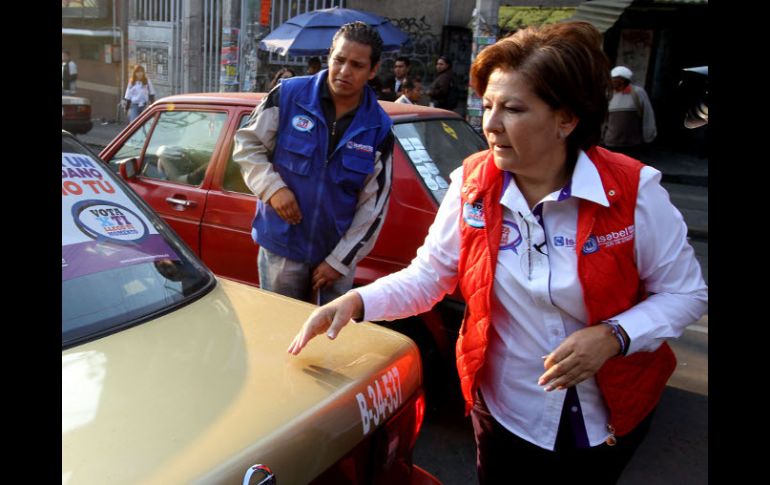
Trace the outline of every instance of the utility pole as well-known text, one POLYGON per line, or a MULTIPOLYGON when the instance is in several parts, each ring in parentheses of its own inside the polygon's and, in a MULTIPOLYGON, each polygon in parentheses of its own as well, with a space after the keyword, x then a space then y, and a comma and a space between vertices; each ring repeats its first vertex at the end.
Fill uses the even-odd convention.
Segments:
POLYGON ((200 92, 202 89, 202 59, 203 55, 202 48, 203 43, 202 26, 203 2, 196 0, 183 0, 182 19, 182 71, 183 75, 182 90, 187 93, 194 92, 200 92))
MULTIPOLYGON (((473 17, 473 38, 471 64, 473 63, 479 52, 487 46, 495 43, 499 34, 499 16, 500 0, 476 0, 476 6, 473 17)), ((482 132, 482 105, 481 98, 475 94, 474 90, 469 88, 467 102, 467 120, 477 131, 482 132)))

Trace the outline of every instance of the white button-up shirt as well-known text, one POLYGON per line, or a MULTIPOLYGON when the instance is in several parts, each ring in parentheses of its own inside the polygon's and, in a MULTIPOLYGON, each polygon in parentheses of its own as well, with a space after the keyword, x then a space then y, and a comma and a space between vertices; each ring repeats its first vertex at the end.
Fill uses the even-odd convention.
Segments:
MULTIPOLYGON (((597 168, 581 150, 570 183, 563 189, 547 195, 531 212, 513 177, 508 177, 501 199, 504 227, 496 269, 492 302, 492 323, 485 364, 478 378, 487 405, 494 418, 515 435, 543 448, 553 451, 566 391, 545 392, 536 382, 544 372, 543 356, 551 352, 570 334, 585 327, 587 315, 577 271, 576 240, 579 199, 586 199, 607 207, 608 203, 597 168)), ((664 340, 679 337, 686 327, 705 313, 707 306, 707 289, 692 248, 686 240, 687 227, 679 211, 671 204, 668 194, 660 184, 661 172, 647 165, 641 172, 633 232, 636 265, 650 297, 615 317, 631 339, 628 353, 656 350, 664 340)), ((423 245, 409 267, 357 289, 364 302, 366 320, 393 320, 425 312, 455 287, 458 279, 457 267, 459 258, 462 167, 451 173, 451 184, 423 245)), ((594 377, 576 385, 590 446, 597 446, 607 438, 608 413, 594 377)))

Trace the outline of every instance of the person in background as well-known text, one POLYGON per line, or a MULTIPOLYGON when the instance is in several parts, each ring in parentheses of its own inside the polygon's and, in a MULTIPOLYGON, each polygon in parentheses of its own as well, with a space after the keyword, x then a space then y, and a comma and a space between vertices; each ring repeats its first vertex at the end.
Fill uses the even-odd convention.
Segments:
POLYGON ((163 175, 165 180, 187 184, 196 186, 201 184, 207 168, 207 164, 196 164, 184 149, 178 146, 168 145, 161 145, 156 151, 158 171, 163 175))
POLYGON ((309 58, 308 61, 306 71, 306 75, 313 75, 319 72, 322 68, 321 61, 319 57, 314 56, 309 58))
POLYGON ((410 66, 410 61, 408 57, 404 56, 400 56, 395 60, 393 67, 393 76, 390 76, 385 82, 382 88, 382 94, 380 99, 394 102, 401 92, 401 85, 407 80, 410 66))
POLYGON ((257 197, 257 210, 252 226, 252 236, 259 247, 257 258, 260 284, 263 289, 306 301, 327 302, 351 289, 357 263, 371 250, 383 225, 391 188, 393 138, 391 120, 379 105, 375 93, 366 83, 377 74, 383 41, 375 29, 362 22, 344 24, 334 36, 329 57, 329 68, 311 76, 300 76, 282 80, 255 110, 248 125, 236 132, 233 158, 240 166, 245 183, 257 197))
POLYGON ((400 88, 401 96, 395 100, 396 103, 413 104, 419 104, 423 94, 422 89, 422 83, 417 80, 407 79, 401 84, 400 88))
POLYGON ((446 56, 441 56, 437 59, 436 66, 437 75, 430 88, 428 94, 431 100, 431 106, 443 109, 451 110, 455 108, 457 104, 457 96, 454 75, 452 68, 452 61, 446 56))
POLYGON ((70 52, 67 50, 62 50, 62 94, 73 95, 75 94, 77 88, 76 83, 78 76, 77 66, 74 61, 71 60, 70 52))
POLYGON ((645 145, 654 141, 657 135, 655 117, 651 103, 647 94, 642 87, 631 83, 633 72, 625 66, 617 66, 611 70, 611 78, 613 94, 609 104, 607 120, 604 127, 603 143, 607 148, 624 153, 630 156, 639 157, 645 156, 645 145))
POLYGON ((294 77, 296 75, 294 71, 287 67, 283 67, 276 73, 269 86, 268 89, 271 90, 282 80, 288 78, 294 77))
POLYGON ((374 91, 375 95, 378 99, 382 99, 382 91, 383 85, 381 80, 377 75, 367 82, 367 85, 374 91))
POLYGON ((509 483, 514 476, 523 482, 615 484, 645 435, 667 380, 676 368, 676 359, 665 340, 676 338, 707 309, 707 289, 687 236, 687 226, 661 185, 661 172, 629 157, 598 147, 607 105, 609 63, 602 49, 602 35, 591 23, 571 21, 520 30, 481 51, 471 67, 472 86, 483 99, 483 130, 490 148, 468 158, 451 175, 451 184, 425 241, 409 267, 351 291, 313 312, 287 350, 296 356, 314 336, 324 333, 333 340, 350 320, 395 320, 425 312, 459 285, 467 306, 456 347, 457 365, 466 413, 471 415, 477 449, 477 470, 480 484, 509 483))
POLYGON ((154 102, 156 94, 152 83, 146 75, 144 68, 140 65, 136 65, 133 70, 124 97, 126 104, 126 110, 128 117, 128 122, 130 123, 137 118, 142 111, 150 104, 154 102))

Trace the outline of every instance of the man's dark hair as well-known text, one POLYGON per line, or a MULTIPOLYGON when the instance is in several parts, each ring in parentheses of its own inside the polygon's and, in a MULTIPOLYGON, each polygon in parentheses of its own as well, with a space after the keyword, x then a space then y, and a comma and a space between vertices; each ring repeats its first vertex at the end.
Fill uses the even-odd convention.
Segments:
POLYGON ((449 67, 452 67, 452 63, 451 59, 447 56, 446 55, 442 55, 437 58, 443 60, 444 62, 448 64, 449 67))
POLYGON ((397 57, 395 62, 399 62, 400 61, 405 63, 406 67, 409 67, 411 63, 409 57, 404 56, 400 56, 398 57, 397 57))
POLYGON ((315 56, 308 59, 308 67, 317 67, 320 71, 321 66, 322 66, 320 58, 316 56, 315 56))
POLYGON ((371 48, 371 57, 370 55, 371 64, 370 68, 373 68, 379 62, 383 46, 383 42, 379 34, 376 29, 361 21, 357 21, 345 24, 335 33, 332 43, 331 50, 333 50, 338 38, 344 36, 347 40, 370 46, 371 48))

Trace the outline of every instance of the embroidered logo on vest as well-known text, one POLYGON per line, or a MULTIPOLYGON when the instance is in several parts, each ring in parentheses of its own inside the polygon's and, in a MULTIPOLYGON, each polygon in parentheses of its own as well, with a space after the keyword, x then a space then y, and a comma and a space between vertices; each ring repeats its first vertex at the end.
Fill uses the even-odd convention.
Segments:
POLYGON ((516 254, 518 254, 517 247, 522 243, 523 239, 520 231, 517 225, 513 222, 505 220, 504 219, 502 229, 501 240, 499 250, 501 251, 510 249, 516 254))
POLYGON ((356 143, 352 141, 348 141, 346 145, 347 148, 356 151, 358 151, 370 154, 374 152, 373 146, 356 143))
POLYGON ((463 221, 470 226, 476 228, 481 228, 485 227, 484 218, 483 206, 482 202, 477 202, 473 204, 466 202, 463 208, 463 221))
POLYGON ((311 131, 314 126, 314 122, 306 116, 301 115, 297 115, 292 118, 292 124, 297 131, 307 132, 311 131))
POLYGON ((635 227, 633 224, 619 231, 613 231, 604 235, 597 236, 598 244, 602 247, 609 247, 629 242, 634 239, 635 227))
POLYGON ((588 238, 582 249, 582 253, 586 255, 594 253, 598 251, 600 247, 599 246, 596 236, 592 234, 588 238))

